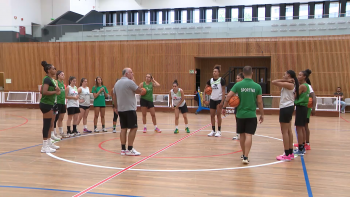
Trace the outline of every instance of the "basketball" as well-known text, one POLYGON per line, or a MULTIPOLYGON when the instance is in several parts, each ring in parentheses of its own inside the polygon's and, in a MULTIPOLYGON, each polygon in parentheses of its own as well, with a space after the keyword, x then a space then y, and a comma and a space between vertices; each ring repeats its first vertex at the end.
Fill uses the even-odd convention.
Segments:
POLYGON ((141 91, 140 95, 144 96, 145 94, 146 96, 147 90, 145 88, 141 88, 142 91, 141 91))
POLYGON ((212 91, 212 88, 210 86, 205 89, 205 94, 207 95, 211 95, 212 91))
POLYGON ((238 96, 234 96, 230 98, 229 102, 229 106, 232 107, 236 107, 240 104, 240 100, 238 96))
POLYGON ((312 97, 309 97, 308 106, 306 107, 311 108, 313 107, 313 101, 312 97))

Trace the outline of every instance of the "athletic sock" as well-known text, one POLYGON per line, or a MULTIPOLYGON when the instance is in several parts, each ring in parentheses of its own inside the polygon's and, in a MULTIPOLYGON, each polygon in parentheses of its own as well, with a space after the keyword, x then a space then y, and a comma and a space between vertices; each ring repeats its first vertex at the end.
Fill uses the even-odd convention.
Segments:
POLYGON ((188 124, 185 124, 185 128, 188 128, 188 124))
POLYGON ((244 160, 249 160, 247 159, 249 158, 244 156, 244 160))
POLYGON ((102 125, 103 130, 105 127, 105 125, 102 125))
POLYGON ((116 129, 116 125, 113 125, 113 129, 115 130, 116 129))
POLYGON ((178 129, 178 125, 176 125, 176 129, 178 129))
POLYGON ((221 131, 221 126, 218 126, 218 131, 221 131))
POLYGON ((288 156, 290 154, 289 149, 287 150, 285 150, 285 156, 288 156))
POLYGON ((154 125, 155 129, 157 129, 157 125, 154 125))
POLYGON ((78 125, 73 125, 73 132, 77 132, 76 126, 78 125))
POLYGON ((298 146, 299 150, 299 151, 303 151, 304 147, 304 145, 303 144, 299 144, 299 148, 298 146))
POLYGON ((67 126, 67 132, 71 132, 71 127, 69 126, 67 126))
POLYGON ((215 126, 212 126, 212 129, 215 133, 215 126))
POLYGON ((94 129, 97 129, 97 125, 94 125, 94 129))
POLYGON ((84 129, 87 129, 87 125, 84 125, 84 129))
POLYGON ((289 149, 289 154, 293 154, 293 149, 289 149))
POLYGON ((133 149, 133 146, 128 146, 128 149, 129 151, 133 149))
POLYGON ((144 124, 144 128, 146 128, 146 124, 144 124))
POLYGON ((123 147, 120 149, 125 150, 126 150, 126 148, 125 144, 120 146, 123 147))

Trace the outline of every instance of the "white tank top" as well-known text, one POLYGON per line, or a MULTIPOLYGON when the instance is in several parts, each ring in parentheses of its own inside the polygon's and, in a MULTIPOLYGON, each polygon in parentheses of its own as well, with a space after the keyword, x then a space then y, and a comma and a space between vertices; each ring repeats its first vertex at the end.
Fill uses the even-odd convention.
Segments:
POLYGON ((278 107, 283 108, 284 108, 292 106, 294 106, 294 99, 295 101, 294 97, 295 87, 293 90, 289 90, 285 88, 282 88, 281 91, 280 106, 278 107))
MULTIPOLYGON (((67 108, 74 107, 79 107, 79 100, 71 99, 66 99, 68 100, 67 103, 67 108)), ((69 88, 68 95, 69 96, 76 96, 78 95, 78 91, 76 86, 75 85, 73 89, 71 86, 66 86, 69 88)))
MULTIPOLYGON (((181 95, 181 88, 178 88, 178 92, 176 93, 175 94, 172 88, 171 90, 171 94, 173 106, 178 106, 178 105, 182 98, 181 95)), ((180 107, 184 106, 186 102, 185 103, 185 99, 179 106, 180 107)))
POLYGON ((222 89, 221 82, 221 78, 222 77, 218 78, 215 82, 212 77, 210 81, 210 82, 212 90, 211 97, 210 99, 215 101, 222 100, 222 89))
POLYGON ((90 94, 89 87, 83 88, 84 87, 79 87, 81 88, 80 99, 85 101, 82 103, 78 103, 82 106, 86 106, 86 107, 90 106, 90 94))

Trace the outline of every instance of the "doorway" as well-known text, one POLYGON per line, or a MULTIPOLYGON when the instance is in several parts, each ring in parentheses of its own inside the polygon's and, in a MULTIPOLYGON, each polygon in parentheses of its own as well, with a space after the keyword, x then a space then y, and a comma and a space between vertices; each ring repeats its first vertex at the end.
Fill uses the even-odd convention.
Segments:
POLYGON ((2 72, 0 72, 0 91, 4 91, 4 83, 5 85, 4 77, 4 73, 2 72))

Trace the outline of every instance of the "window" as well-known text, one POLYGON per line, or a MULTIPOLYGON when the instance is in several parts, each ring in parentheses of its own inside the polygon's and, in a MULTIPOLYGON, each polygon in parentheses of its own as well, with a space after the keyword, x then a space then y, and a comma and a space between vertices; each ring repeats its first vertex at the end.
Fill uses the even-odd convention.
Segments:
POLYGON ((286 8, 286 20, 292 20, 293 18, 293 5, 287 5, 286 8))
POLYGON ((308 19, 308 14, 309 8, 308 4, 300 4, 299 11, 299 19, 308 19))
POLYGON ((346 16, 350 16, 350 1, 348 1, 346 5, 346 16))
POLYGON ((322 18, 323 14, 323 3, 319 3, 315 4, 315 18, 322 18))
POLYGON ((123 14, 123 25, 128 25, 128 14, 129 13, 125 12, 123 14))
POLYGON ((135 12, 134 15, 134 25, 138 25, 138 12, 135 12))
POLYGON ((148 25, 150 24, 150 11, 147 11, 145 14, 145 24, 148 25))
POLYGON ((252 7, 244 7, 244 21, 252 21, 252 7))
POLYGON ((338 17, 339 13, 339 2, 331 2, 330 5, 329 14, 329 18, 333 18, 338 17))
POLYGON ((211 23, 212 21, 212 9, 206 9, 206 20, 204 20, 208 23, 211 23))
POLYGON ((238 21, 238 8, 232 8, 231 13, 231 21, 238 21))
POLYGON ((265 19, 265 7, 258 7, 258 21, 264 21, 265 19))
POLYGON ((173 24, 175 21, 174 12, 175 14, 174 10, 170 10, 168 13, 168 22, 169 24, 173 24))
POLYGON ((181 23, 187 23, 187 10, 182 10, 181 13, 181 23))
POLYGON ((218 22, 225 22, 226 21, 225 18, 226 18, 225 15, 225 8, 219 8, 218 13, 218 22))
POLYGON ((279 20, 280 14, 280 7, 278 6, 272 6, 271 9, 271 20, 279 20))
POLYGON ((163 19, 162 18, 162 11, 158 11, 157 14, 157 24, 162 24, 163 19))
POLYGON ((200 18, 199 9, 195 9, 193 12, 194 17, 193 15, 194 23, 199 23, 200 19, 198 18, 200 18))

